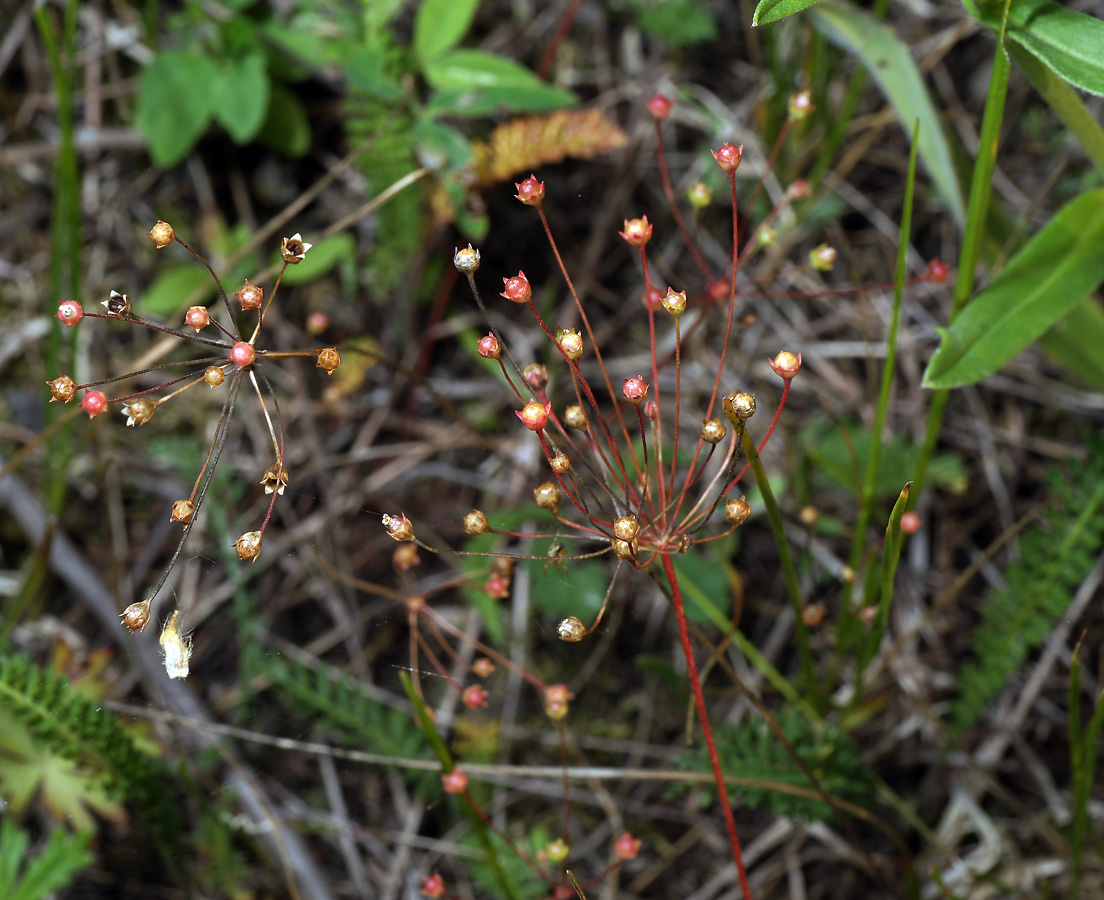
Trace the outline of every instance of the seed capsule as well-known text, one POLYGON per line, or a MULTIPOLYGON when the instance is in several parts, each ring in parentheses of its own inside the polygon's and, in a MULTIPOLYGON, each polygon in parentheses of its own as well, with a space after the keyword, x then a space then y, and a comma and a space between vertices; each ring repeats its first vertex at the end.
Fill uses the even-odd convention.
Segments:
POLYGON ((476 509, 468 513, 464 518, 463 523, 465 533, 469 535, 479 535, 485 533, 489 527, 489 523, 485 514, 480 510, 476 509))
POLYGON ((405 514, 400 514, 396 516, 390 515, 383 515, 382 522, 389 536, 395 540, 400 542, 413 540, 414 536, 412 524, 405 514))
POLYGON ((318 358, 315 366, 325 371, 328 375, 332 376, 335 370, 341 365, 342 361, 340 356, 336 348, 332 347, 318 350, 318 358))
POLYGON ((576 616, 569 616, 561 621, 557 626, 557 634, 560 639, 566 642, 579 642, 586 636, 586 629, 583 623, 576 616))
POLYGON ((562 491, 559 486, 552 482, 545 482, 534 489, 534 497, 538 506, 554 514, 558 511, 558 507, 562 499, 562 491))
POLYGON ((189 499, 182 499, 174 502, 172 508, 171 521, 177 522, 183 525, 187 525, 191 520, 194 515, 196 509, 194 503, 189 499))
POLYGON ((154 242, 158 250, 163 249, 167 246, 172 243, 175 238, 173 226, 167 222, 159 219, 153 227, 147 234, 154 242))
POLYGON ((240 559, 255 562, 261 553, 262 537, 261 532, 257 531, 251 531, 243 534, 234 542, 234 547, 240 559))
POLYGON ((725 512, 726 520, 732 525, 738 527, 746 522, 751 512, 751 508, 744 497, 737 499, 731 499, 726 502, 725 512))
POLYGON ((701 438, 704 442, 715 445, 726 437, 727 429, 719 418, 712 418, 707 420, 703 421, 701 432, 701 438))
POLYGON ((143 632, 150 619, 151 598, 140 602, 133 603, 124 609, 120 616, 123 625, 133 632, 143 632))

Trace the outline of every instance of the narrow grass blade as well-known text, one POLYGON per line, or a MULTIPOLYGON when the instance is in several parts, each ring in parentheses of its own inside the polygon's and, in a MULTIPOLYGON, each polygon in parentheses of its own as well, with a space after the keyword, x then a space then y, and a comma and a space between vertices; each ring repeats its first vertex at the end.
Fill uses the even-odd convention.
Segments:
POLYGON ((861 681, 861 675, 864 668, 874 656, 888 625, 888 618, 894 591, 894 580, 899 561, 902 543, 901 520, 907 507, 912 483, 908 482, 902 489, 890 515, 885 535, 881 564, 881 581, 880 600, 877 614, 870 630, 858 670, 857 681, 861 681))
POLYGON ((919 155, 957 223, 961 226, 965 219, 965 210, 950 151, 934 106, 907 45, 898 39, 891 29, 872 16, 852 6, 825 0, 811 12, 817 29, 831 41, 856 56, 875 79, 905 126, 920 121, 919 155))

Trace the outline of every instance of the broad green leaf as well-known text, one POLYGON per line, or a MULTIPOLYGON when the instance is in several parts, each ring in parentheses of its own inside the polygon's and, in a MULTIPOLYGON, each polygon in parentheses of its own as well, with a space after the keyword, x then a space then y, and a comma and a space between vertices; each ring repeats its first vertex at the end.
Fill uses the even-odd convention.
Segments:
POLYGON ((1084 300, 1104 279, 1104 189, 1086 192, 1066 205, 1023 247, 996 278, 963 311, 949 328, 939 330, 943 340, 924 373, 923 386, 930 388, 951 388, 974 383, 992 374, 1084 300))
POLYGON ((310 127, 305 110, 293 93, 278 85, 274 85, 271 92, 271 98, 266 119, 257 137, 259 141, 291 158, 301 157, 309 150, 311 139, 310 127))
POLYGON ((691 46, 715 39, 718 33, 717 23, 708 5, 695 0, 669 0, 649 7, 639 12, 638 21, 642 31, 651 36, 663 40, 672 47, 679 48, 691 46))
POLYGON ((430 85, 439 89, 459 88, 468 89, 511 86, 516 87, 526 87, 545 86, 543 82, 531 71, 514 61, 503 56, 482 51, 461 49, 451 52, 426 66, 425 75, 430 85))
MULTIPOLYGON (((1008 13, 1007 34, 1066 81, 1083 90, 1100 96, 1104 95, 1104 20, 1067 9, 1052 0, 1013 0, 1008 13)), ((1001 4, 987 3, 981 7, 981 20, 993 28, 1000 28, 1001 4)))
POLYGON ((934 106, 907 45, 900 41, 888 27, 870 15, 850 5, 842 5, 832 0, 825 0, 811 11, 817 29, 832 42, 857 56, 879 85, 882 91, 896 111, 903 128, 910 134, 916 119, 920 122, 918 148, 920 158, 957 223, 961 226, 965 218, 964 201, 957 181, 950 151, 934 106))
POLYGON ((456 45, 468 30, 479 4, 479 0, 423 0, 416 13, 413 44, 416 52, 424 64, 430 63, 438 56, 456 45))
POLYGON ((214 91, 213 112, 215 119, 229 134, 236 143, 243 144, 253 139, 265 120, 269 98, 269 81, 263 53, 253 53, 244 57, 240 63, 228 65, 221 72, 214 91))
POLYGON ((352 259, 355 252, 355 240, 352 235, 346 232, 341 232, 312 245, 303 261, 286 269, 281 283, 285 285, 298 285, 318 279, 343 260, 352 259))
POLYGON ((770 24, 795 14, 821 1, 819 0, 760 0, 753 15, 752 26, 770 24))
POLYGON ((157 54, 141 73, 134 127, 148 140, 150 156, 156 165, 166 167, 176 164, 186 157, 209 124, 219 75, 216 66, 206 55, 184 51, 167 51, 157 54))
POLYGON ((417 122, 413 134, 418 158, 420 163, 438 170, 456 171, 469 165, 473 157, 473 151, 470 143, 463 133, 450 126, 430 120, 417 122))
POLYGON ((1089 296, 1040 338, 1040 347, 1052 360, 1068 369, 1074 376, 1099 392, 1104 392, 1104 355, 1100 352, 1104 344, 1104 310, 1094 297, 1089 296))
POLYGON ((451 89, 435 92, 426 105, 426 114, 432 116, 452 116, 479 117, 503 112, 524 113, 546 112, 572 106, 576 99, 574 93, 544 84, 527 86, 509 86, 463 89, 451 89))
MULTIPOLYGON (((149 317, 164 319, 181 314, 193 292, 206 288, 196 303, 202 304, 215 295, 217 288, 209 273, 205 269, 192 265, 184 265, 167 269, 153 281, 146 292, 134 301, 135 312, 145 318, 149 317)), ((179 325, 180 321, 168 323, 173 326, 179 325)))

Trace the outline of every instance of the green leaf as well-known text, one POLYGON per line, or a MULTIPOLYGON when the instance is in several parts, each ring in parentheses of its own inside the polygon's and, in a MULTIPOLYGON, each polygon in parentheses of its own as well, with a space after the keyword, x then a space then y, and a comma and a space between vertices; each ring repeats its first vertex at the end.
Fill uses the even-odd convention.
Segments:
POLYGON ((451 52, 426 66, 425 75, 430 85, 439 89, 472 89, 494 87, 531 87, 546 86, 533 72, 514 61, 503 56, 482 51, 461 49, 451 52))
POLYGON ((206 129, 210 121, 219 75, 215 64, 205 55, 184 51, 166 51, 156 55, 141 73, 134 126, 148 141, 151 158, 156 165, 163 167, 172 166, 185 158, 206 129))
MULTIPOLYGON (((1081 89, 1099 96, 1104 95, 1104 22, 1097 18, 1064 8, 1051 0, 1014 0, 1008 10, 1007 35, 1068 82, 1081 89)), ((981 20, 995 29, 1000 26, 1000 4, 987 4, 982 10, 981 20)))
POLYGON ((291 158, 297 158, 306 154, 310 147, 311 137, 310 125, 305 110, 293 93, 278 85, 273 85, 271 92, 271 97, 265 122, 257 136, 258 141, 291 158))
POLYGON ((322 240, 312 246, 303 261, 286 269, 282 281, 286 285, 297 285, 316 280, 326 273, 341 261, 354 259, 356 245, 354 237, 347 232, 342 232, 322 240))
POLYGON ((434 116, 445 115, 471 117, 480 117, 504 112, 523 113, 546 112, 571 106, 577 98, 570 92, 541 83, 536 85, 490 87, 470 89, 457 88, 436 92, 427 104, 426 113, 434 116))
POLYGON ((403 90, 400 84, 386 74, 384 69, 385 55, 383 51, 360 47, 349 56, 343 68, 347 82, 351 85, 369 92, 378 99, 389 102, 397 102, 402 96, 403 90))
POLYGON ((423 0, 418 9, 415 20, 413 46, 423 64, 428 63, 441 54, 456 45, 468 30, 479 4, 479 0, 423 0))
POLYGON ((1066 205, 1028 242, 984 291, 976 297, 948 329, 939 329, 943 340, 924 373, 923 386, 930 388, 952 388, 976 382, 996 371, 1086 298, 1104 279, 1104 188, 1084 193, 1066 205))
POLYGON ((643 10, 638 18, 641 29, 648 35, 664 40, 670 45, 677 48, 691 46, 715 39, 718 33, 716 21, 708 6, 695 0, 670 0, 643 10))
POLYGON ((203 304, 216 293, 217 288, 207 271, 194 266, 178 266, 165 271, 154 280, 146 292, 136 303, 136 310, 144 317, 168 318, 177 315, 183 310, 188 299, 203 287, 207 288, 196 303, 203 304))
POLYGON ((93 863, 94 856, 87 848, 95 831, 91 827, 71 837, 60 826, 51 832, 47 845, 39 855, 27 863, 22 877, 14 892, 2 894, 8 900, 38 900, 68 885, 75 874, 93 863))
POLYGON ((441 123, 424 119, 416 124, 413 134, 418 158, 420 163, 438 170, 455 171, 469 166, 474 154, 470 143, 465 135, 457 129, 441 123))
POLYGON ((1040 340, 1040 347, 1052 360, 1065 367, 1077 378, 1099 392, 1104 392, 1104 357, 1099 350, 1104 344, 1104 308, 1090 295, 1066 316, 1058 321, 1040 340))
POLYGON ((760 0, 753 15, 752 25, 756 26, 770 24, 795 14, 816 4, 821 0, 760 0))
POLYGON ((245 144, 254 138, 265 120, 269 99, 269 80, 263 54, 254 53, 245 56, 240 63, 227 65, 221 73, 214 91, 213 112, 215 118, 237 144, 245 144))
POLYGON ((957 223, 962 224, 965 218, 964 203, 952 161, 951 153, 934 106, 907 45, 900 41, 886 25, 851 5, 844 6, 832 0, 824 0, 812 12, 817 29, 832 42, 857 56, 873 77, 895 110, 902 125, 911 136, 914 121, 920 122, 918 148, 920 158, 957 223))

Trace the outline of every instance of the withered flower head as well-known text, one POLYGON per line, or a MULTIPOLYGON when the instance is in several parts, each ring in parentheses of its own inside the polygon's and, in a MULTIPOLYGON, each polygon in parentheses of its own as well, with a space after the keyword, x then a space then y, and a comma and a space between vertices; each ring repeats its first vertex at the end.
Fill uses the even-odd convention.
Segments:
POLYGON ((289 238, 283 238, 281 242, 280 254, 283 261, 287 264, 297 264, 305 258, 306 253, 310 250, 313 245, 303 241, 301 234, 297 232, 289 238))

